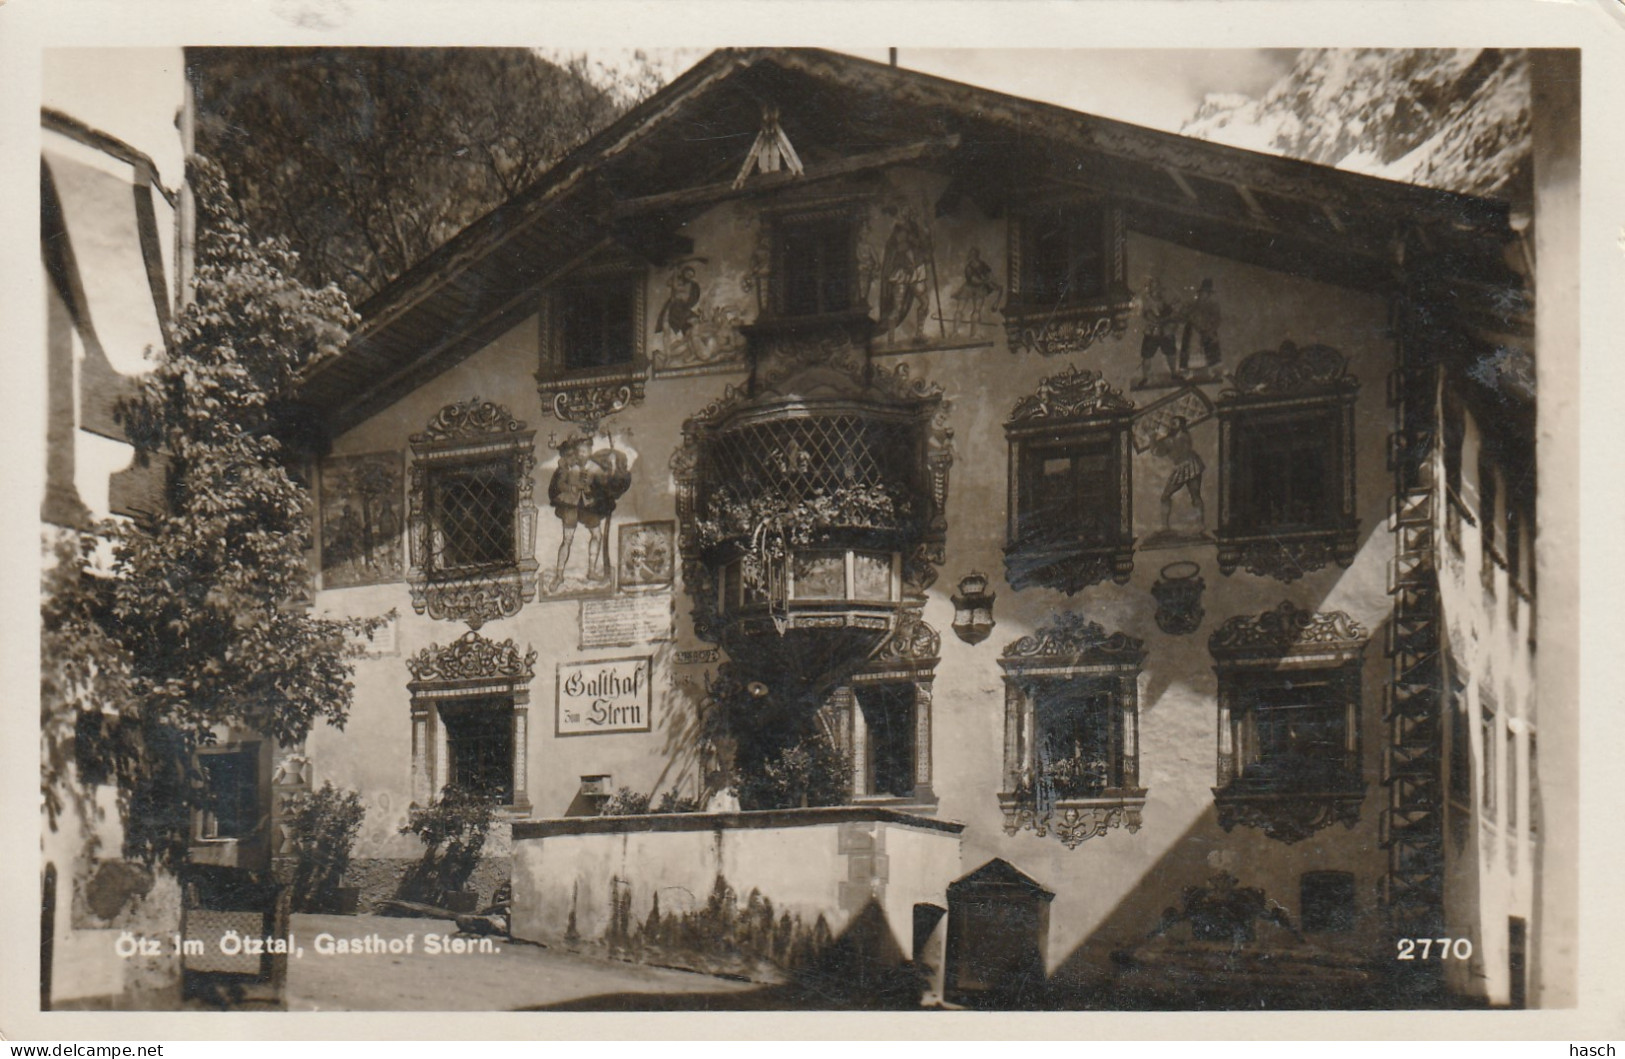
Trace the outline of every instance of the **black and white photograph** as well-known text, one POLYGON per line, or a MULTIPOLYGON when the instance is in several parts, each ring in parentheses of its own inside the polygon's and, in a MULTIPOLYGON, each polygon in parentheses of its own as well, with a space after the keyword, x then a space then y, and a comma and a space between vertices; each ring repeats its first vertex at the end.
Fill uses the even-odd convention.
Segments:
MULTIPOLYGON (((544 1038, 547 1012, 1229 1013, 1574 1010, 1588 994, 1580 959, 1581 838, 1579 447, 1582 111, 1596 106, 1577 46, 1249 46, 1234 35, 1113 49, 1059 35, 1036 47, 734 45, 581 46, 530 27, 506 44, 352 44, 340 34, 38 50, 39 246, 30 280, 45 419, 18 451, 40 463, 40 626, 39 845, 9 849, 38 896, 38 1012, 525 1012, 544 1038)), ((346 3, 273 5, 341 22, 346 3)))

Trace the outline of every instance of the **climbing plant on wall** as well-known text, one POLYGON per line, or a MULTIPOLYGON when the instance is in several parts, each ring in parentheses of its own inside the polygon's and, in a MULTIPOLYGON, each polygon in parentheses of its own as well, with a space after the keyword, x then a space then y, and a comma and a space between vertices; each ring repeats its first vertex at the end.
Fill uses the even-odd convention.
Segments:
MULTIPOLYGON (((294 278, 295 256, 282 241, 257 241, 245 226, 218 167, 193 158, 187 174, 196 201, 195 286, 172 326, 168 349, 151 351, 153 367, 117 411, 140 459, 163 467, 165 509, 98 527, 113 549, 106 575, 97 581, 95 657, 57 674, 56 700, 77 709, 116 710, 121 739, 105 741, 96 770, 117 776, 126 828, 125 855, 177 863, 184 855, 191 811, 203 805, 206 794, 192 756, 226 725, 249 730, 284 745, 298 742, 319 720, 342 726, 351 701, 351 637, 377 627, 374 620, 323 620, 299 604, 308 597, 309 492, 292 467, 302 444, 292 408, 301 371, 342 346, 357 318, 337 287, 313 290, 294 278), (118 683, 88 701, 88 672, 118 683)), ((87 605, 62 596, 61 633, 84 624, 87 605)), ((84 562, 67 553, 62 582, 76 585, 84 562)))

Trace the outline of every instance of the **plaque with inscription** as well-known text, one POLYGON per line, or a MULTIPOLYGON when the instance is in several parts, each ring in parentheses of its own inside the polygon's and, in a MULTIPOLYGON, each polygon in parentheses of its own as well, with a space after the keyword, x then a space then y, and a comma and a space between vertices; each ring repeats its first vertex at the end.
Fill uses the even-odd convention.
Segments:
POLYGON ((582 601, 580 607, 580 648, 585 650, 606 647, 627 647, 673 639, 673 614, 672 595, 666 594, 630 596, 582 601))

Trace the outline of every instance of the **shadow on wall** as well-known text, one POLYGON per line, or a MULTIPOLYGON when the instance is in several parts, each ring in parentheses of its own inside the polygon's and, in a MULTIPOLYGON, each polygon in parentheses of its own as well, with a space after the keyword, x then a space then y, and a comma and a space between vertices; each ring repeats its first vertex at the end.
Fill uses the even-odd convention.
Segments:
MULTIPOLYGON (((839 936, 832 936, 821 917, 801 942, 796 964, 784 976, 785 980, 743 992, 652 994, 635 992, 599 995, 526 1010, 627 1011, 682 1010, 903 1010, 918 1008, 926 986, 923 975, 897 944, 884 912, 877 902, 870 901, 839 936)), ((690 945, 736 959, 748 955, 739 946, 754 935, 743 919, 752 907, 760 908, 759 898, 741 910, 741 918, 730 925, 720 905, 713 911, 709 935, 686 938, 690 945)))
MULTIPOLYGON (((1403 1009, 1445 1006, 1441 994, 1394 961, 1384 913, 1365 905, 1366 922, 1354 922, 1345 934, 1305 934, 1296 914, 1298 894, 1256 891, 1245 860, 1219 868, 1208 857, 1212 851, 1236 845, 1218 824, 1216 809, 1209 807, 1144 875, 1157 884, 1135 886, 1085 941, 1058 962, 1043 989, 1003 1007, 1106 1010, 1403 1009)), ((1379 811, 1382 788, 1378 788, 1364 812, 1379 811)))

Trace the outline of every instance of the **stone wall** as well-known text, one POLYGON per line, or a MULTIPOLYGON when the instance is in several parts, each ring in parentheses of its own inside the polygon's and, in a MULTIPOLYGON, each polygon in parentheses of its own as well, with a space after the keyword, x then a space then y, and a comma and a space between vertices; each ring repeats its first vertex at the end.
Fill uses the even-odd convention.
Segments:
POLYGON ((947 884, 961 873, 958 825, 885 810, 835 806, 831 808, 711 814, 706 813, 567 819, 514 825, 512 934, 517 938, 606 953, 623 958, 772 982, 840 959, 858 975, 897 969, 912 959, 915 905, 945 905, 947 884))

